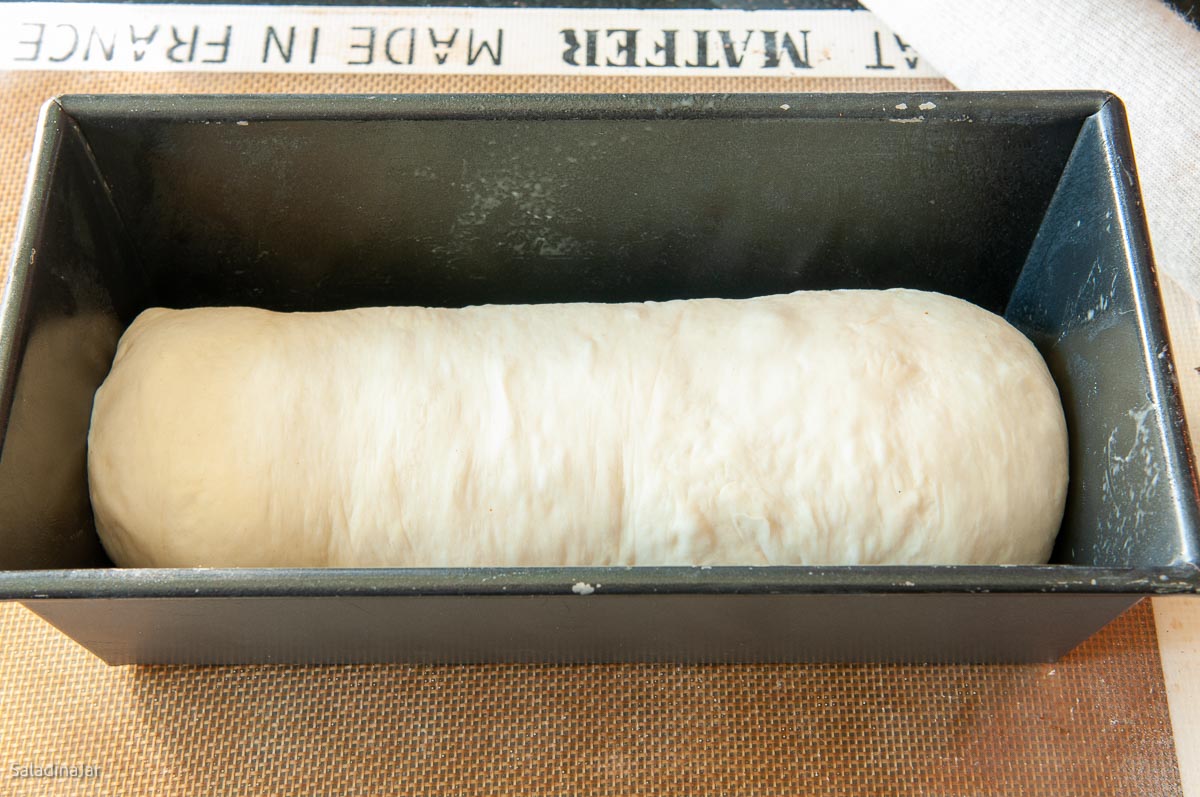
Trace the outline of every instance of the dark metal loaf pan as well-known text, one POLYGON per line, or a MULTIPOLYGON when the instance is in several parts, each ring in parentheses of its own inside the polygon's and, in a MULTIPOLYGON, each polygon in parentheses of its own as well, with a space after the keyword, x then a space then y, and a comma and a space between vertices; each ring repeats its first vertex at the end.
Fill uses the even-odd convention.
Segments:
POLYGON ((0 322, 4 444, 0 467, 0 598, 19 600, 108 662, 768 660, 1025 661, 1057 658, 1146 594, 1197 591, 1197 492, 1122 107, 1112 95, 1090 92, 997 94, 265 97, 81 96, 59 98, 46 106, 0 322), (144 307, 249 304, 281 310, 323 310, 359 306, 735 297, 817 288, 896 286, 941 290, 1004 314, 1039 345, 1062 391, 1071 435, 1071 489, 1053 564, 1039 567, 925 567, 321 570, 121 570, 111 568, 96 538, 86 485, 85 438, 92 399, 123 328, 144 307), (578 582, 600 586, 589 596, 572 592, 578 582))

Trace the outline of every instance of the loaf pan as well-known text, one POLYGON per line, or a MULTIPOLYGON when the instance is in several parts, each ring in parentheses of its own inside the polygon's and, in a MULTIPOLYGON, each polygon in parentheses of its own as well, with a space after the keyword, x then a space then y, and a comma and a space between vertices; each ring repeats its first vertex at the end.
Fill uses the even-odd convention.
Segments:
POLYGON ((282 96, 66 96, 49 101, 43 113, 0 320, 0 598, 19 601, 109 663, 597 661, 801 661, 1012 662, 1055 660, 1144 596, 1198 590, 1197 489, 1122 105, 1108 93, 282 96), (942 291, 1003 314, 1038 345, 1062 393, 1070 436, 1070 491, 1058 543, 1049 566, 390 569, 117 569, 106 559, 95 532, 86 483, 86 436, 93 393, 107 372, 119 334, 145 306, 253 305, 279 310, 329 310, 368 305, 418 305, 745 297, 800 289, 898 287, 942 291))

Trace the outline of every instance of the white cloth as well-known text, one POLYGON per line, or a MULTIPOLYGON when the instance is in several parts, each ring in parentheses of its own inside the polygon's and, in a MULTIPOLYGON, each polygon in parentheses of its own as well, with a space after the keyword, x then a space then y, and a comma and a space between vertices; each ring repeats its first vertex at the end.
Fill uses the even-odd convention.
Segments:
POLYGON ((1103 89, 1117 94, 1127 107, 1144 199, 1157 265, 1185 287, 1194 298, 1200 298, 1200 33, 1159 0, 1009 0, 985 3, 962 0, 862 0, 880 19, 897 32, 950 81, 962 90, 1049 89, 1103 89))

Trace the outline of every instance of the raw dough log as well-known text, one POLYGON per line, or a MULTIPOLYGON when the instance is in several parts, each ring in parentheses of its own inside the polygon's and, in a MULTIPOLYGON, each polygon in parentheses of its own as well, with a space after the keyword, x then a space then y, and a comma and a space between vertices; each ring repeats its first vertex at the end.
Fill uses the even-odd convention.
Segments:
POLYGON ((114 562, 124 566, 458 566, 1016 563, 1046 562, 1062 516, 1067 480, 1067 433, 1056 387, 1033 344, 1001 318, 964 301, 933 293, 893 290, 803 292, 744 300, 703 299, 659 303, 479 306, 462 309, 390 308, 283 314, 248 308, 152 309, 142 313, 121 339, 112 371, 95 397, 88 465, 97 528, 114 562))

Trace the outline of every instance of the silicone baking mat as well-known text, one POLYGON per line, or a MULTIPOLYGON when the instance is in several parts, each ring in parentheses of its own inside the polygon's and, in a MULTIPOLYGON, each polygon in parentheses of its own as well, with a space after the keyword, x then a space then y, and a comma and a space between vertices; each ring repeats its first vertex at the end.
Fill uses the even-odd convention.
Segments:
POLYGON ((885 795, 1178 795, 1180 790, 1149 601, 1141 603, 1060 662, 1043 665, 967 666, 827 665, 588 665, 107 667, 20 606, 0 604, 0 795, 494 795, 885 795), (93 777, 12 778, 13 767, 97 767, 93 777))
MULTIPOLYGON (((1181 793, 1150 603, 1144 601, 1058 664, 1010 666, 776 665, 421 666, 107 667, 19 605, 0 603, 0 795, 399 794, 466 795, 928 794, 1176 795, 1181 793)), ((7 264, 38 106, 54 94, 100 92, 530 92, 946 90, 953 87, 938 78, 921 80, 512 76, 448 76, 0 72, 0 263, 7 264)), ((1196 334, 1175 332, 1179 361, 1191 363, 1196 334)), ((1170 312, 1174 288, 1163 285, 1170 312)))

